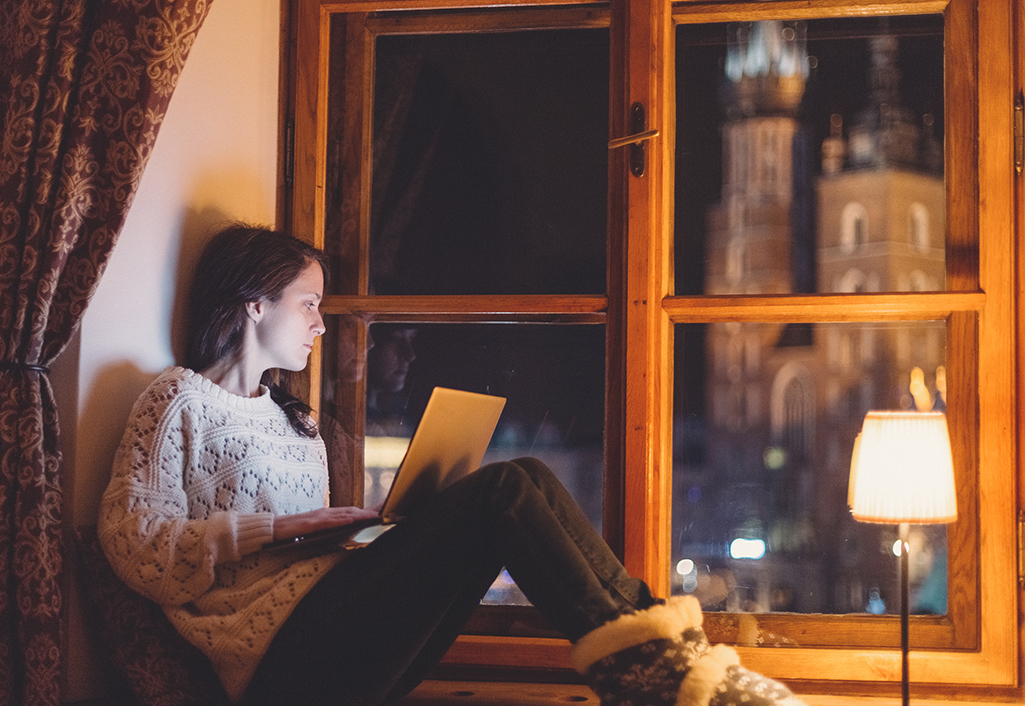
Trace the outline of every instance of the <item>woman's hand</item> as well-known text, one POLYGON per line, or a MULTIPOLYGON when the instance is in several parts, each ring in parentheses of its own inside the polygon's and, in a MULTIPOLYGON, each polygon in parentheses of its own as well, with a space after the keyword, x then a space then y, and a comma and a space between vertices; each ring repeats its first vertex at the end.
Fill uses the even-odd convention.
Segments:
POLYGON ((346 525, 358 520, 376 517, 378 513, 372 510, 355 507, 327 507, 307 512, 288 515, 275 515, 273 525, 273 540, 289 539, 309 534, 313 531, 346 525))

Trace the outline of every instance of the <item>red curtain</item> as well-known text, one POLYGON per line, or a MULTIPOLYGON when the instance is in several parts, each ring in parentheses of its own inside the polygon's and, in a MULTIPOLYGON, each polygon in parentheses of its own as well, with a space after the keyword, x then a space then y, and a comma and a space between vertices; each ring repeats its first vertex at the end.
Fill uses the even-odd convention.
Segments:
POLYGON ((4 0, 0 5, 0 314, 0 704, 59 704, 61 659, 62 493, 57 417, 46 369, 65 347, 81 319, 111 253, 151 151, 182 66, 208 10, 209 0, 4 0))

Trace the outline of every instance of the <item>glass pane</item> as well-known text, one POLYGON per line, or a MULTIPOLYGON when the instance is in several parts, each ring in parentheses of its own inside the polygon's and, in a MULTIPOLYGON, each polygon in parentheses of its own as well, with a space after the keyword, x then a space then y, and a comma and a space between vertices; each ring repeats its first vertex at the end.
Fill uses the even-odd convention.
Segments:
MULTIPOLYGON (((366 424, 367 449, 376 444, 371 438, 410 438, 435 385, 506 396, 507 402, 484 463, 530 455, 538 457, 553 469, 597 527, 601 525, 603 480, 604 398, 604 326, 433 324, 381 324, 369 327, 373 345, 368 352, 366 424)), ((366 503, 381 501, 389 485, 386 474, 398 464, 367 469, 366 503)))
MULTIPOLYGON (((596 528, 601 531, 604 469, 604 384, 605 330, 597 325, 372 324, 368 336, 358 318, 329 316, 324 350, 337 350, 338 355, 325 355, 320 427, 329 451, 333 493, 351 496, 353 447, 364 424, 364 506, 382 502, 434 386, 442 386, 505 396, 508 400, 483 463, 534 455, 548 465, 564 484, 596 528), (359 383, 366 386, 365 419, 355 420, 352 392, 359 383), (369 346, 363 365, 355 354, 360 345, 369 346)), ((527 601, 505 573, 489 592, 486 603, 523 604, 527 601)))
MULTIPOLYGON (((747 324, 731 323, 677 325, 674 430, 674 481, 671 580, 673 592, 697 595, 705 609, 735 612, 862 613, 900 613, 898 561, 892 552, 898 527, 854 522, 847 509, 846 496, 853 443, 868 410, 946 410, 946 333, 943 321, 897 323, 747 324)), ((915 526, 912 542, 911 612, 946 614, 946 527, 915 526)))
POLYGON ((676 293, 682 295, 941 290, 945 288, 945 196, 943 172, 943 17, 934 16, 782 22, 772 21, 677 27, 677 84, 676 293))
POLYGON ((588 294, 605 292, 607 186, 608 32, 604 28, 529 32, 378 37, 376 45, 372 202, 369 258, 371 294, 588 294))

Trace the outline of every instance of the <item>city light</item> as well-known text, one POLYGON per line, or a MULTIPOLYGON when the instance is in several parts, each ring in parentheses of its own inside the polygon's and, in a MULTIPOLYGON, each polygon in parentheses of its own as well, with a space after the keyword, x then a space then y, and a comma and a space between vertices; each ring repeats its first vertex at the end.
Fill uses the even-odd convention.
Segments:
POLYGON ((398 468, 405 454, 410 442, 409 438, 400 437, 368 436, 364 440, 364 466, 371 468, 398 468))
POLYGON ((756 560, 765 556, 765 543, 762 539, 736 538, 730 545, 730 554, 733 559, 749 559, 756 560))
POLYGON ((686 593, 692 593, 698 588, 698 572, 697 567, 694 561, 690 559, 682 559, 676 565, 675 569, 678 575, 682 577, 681 589, 686 593))

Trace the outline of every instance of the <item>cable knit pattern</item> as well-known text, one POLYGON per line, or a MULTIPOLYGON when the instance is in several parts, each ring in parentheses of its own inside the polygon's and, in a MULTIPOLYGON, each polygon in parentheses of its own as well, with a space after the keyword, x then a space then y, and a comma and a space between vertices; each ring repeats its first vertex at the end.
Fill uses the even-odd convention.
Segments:
POLYGON ((259 398, 245 398, 230 393, 194 372, 180 367, 166 369, 137 400, 115 460, 111 481, 102 499, 98 528, 100 541, 115 572, 133 589, 160 604, 179 632, 209 657, 229 696, 238 701, 275 633, 304 594, 339 560, 340 554, 306 556, 258 551, 273 535, 273 515, 308 511, 327 505, 328 482, 323 441, 299 436, 266 390, 259 398))

